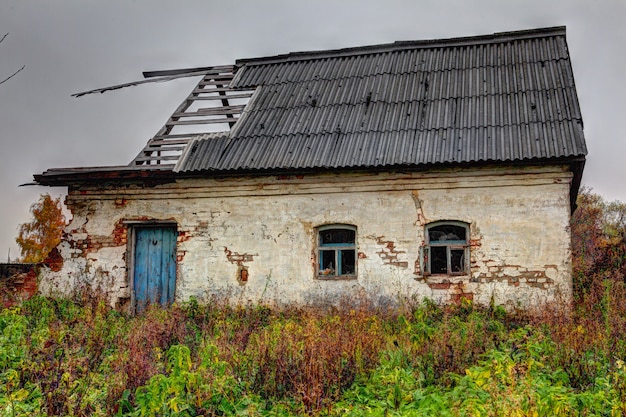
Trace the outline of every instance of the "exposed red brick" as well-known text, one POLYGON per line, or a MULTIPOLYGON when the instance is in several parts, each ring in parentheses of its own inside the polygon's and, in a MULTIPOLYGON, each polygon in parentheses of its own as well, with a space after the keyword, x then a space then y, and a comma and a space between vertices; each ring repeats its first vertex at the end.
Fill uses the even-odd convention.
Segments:
POLYGON ((22 294, 27 296, 29 298, 36 294, 38 290, 38 286, 37 273, 36 269, 31 269, 26 275, 25 273, 24 281, 22 285, 22 294))
POLYGON ((55 246, 50 252, 44 262, 44 264, 48 266, 52 271, 57 272, 61 270, 63 266, 63 258, 57 248, 55 246))
POLYGON ((185 242, 189 240, 192 236, 190 232, 186 231, 179 231, 178 234, 177 238, 177 242, 185 242))
POLYGON ((128 226, 120 220, 116 224, 113 233, 113 240, 117 247, 118 246, 124 245, 127 243, 128 235, 128 226))
POLYGON ((422 275, 420 262, 419 258, 415 260, 414 266, 414 270, 413 274, 416 275, 420 276, 422 275))
POLYGON ((445 290, 450 289, 451 285, 451 283, 428 283, 428 285, 431 289, 438 290, 445 290))
POLYGON ((38 289, 38 267, 35 266, 27 272, 18 274, 3 280, 3 284, 0 288, 0 300, 4 308, 12 307, 22 300, 28 299, 37 293, 38 289))
POLYGON ((386 240, 384 236, 380 236, 376 238, 376 242, 383 247, 382 248, 381 251, 376 252, 383 261, 384 264, 391 265, 404 268, 408 267, 408 262, 402 261, 397 261, 398 254, 406 253, 406 251, 400 251, 396 250, 394 241, 386 240))
POLYGON ((240 280, 243 282, 247 282, 248 280, 248 271, 247 269, 242 267, 240 270, 240 280))

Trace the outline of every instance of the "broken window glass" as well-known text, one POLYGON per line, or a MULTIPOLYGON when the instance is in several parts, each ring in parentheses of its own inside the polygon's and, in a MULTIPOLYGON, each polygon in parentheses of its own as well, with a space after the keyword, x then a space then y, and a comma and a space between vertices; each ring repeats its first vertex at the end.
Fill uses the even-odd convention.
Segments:
POLYGON ((423 262, 425 274, 450 275, 464 275, 469 273, 469 267, 468 262, 469 256, 469 229, 467 224, 460 222, 437 222, 426 226, 426 245, 424 249, 423 262))
POLYGON ((321 277, 333 278, 334 277, 354 277, 356 274, 356 229, 352 226, 326 226, 318 230, 318 275, 321 277))

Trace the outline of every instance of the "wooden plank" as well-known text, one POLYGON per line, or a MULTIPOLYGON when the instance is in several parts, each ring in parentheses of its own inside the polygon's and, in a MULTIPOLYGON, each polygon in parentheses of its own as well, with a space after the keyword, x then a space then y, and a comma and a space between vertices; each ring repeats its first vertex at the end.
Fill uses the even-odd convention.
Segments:
POLYGON ((169 143, 174 144, 186 144, 190 142, 193 138, 199 135, 197 132, 193 134, 176 134, 160 136, 156 136, 151 139, 148 143, 148 145, 153 144, 169 143))
POLYGON ((199 82, 198 86, 211 86, 215 85, 219 86, 223 86, 231 81, 233 77, 231 76, 232 77, 217 79, 217 78, 209 80, 203 80, 199 82))
POLYGON ((145 71, 141 74, 146 78, 157 77, 177 75, 181 75, 189 73, 198 72, 206 72, 209 74, 217 74, 225 72, 234 72, 234 65, 225 65, 223 66, 201 67, 169 70, 151 71, 145 71))
MULTIPOLYGON (((237 111, 241 112, 246 106, 245 104, 241 105, 224 106, 218 107, 200 108, 199 107, 197 111, 198 113, 206 111, 211 111, 221 109, 227 111, 237 111)), ((189 114, 189 112, 188 112, 184 114, 189 114)))
POLYGON ((205 120, 191 121, 170 121, 166 124, 169 126, 180 125, 193 125, 212 124, 231 123, 235 122, 240 118, 222 118, 218 119, 205 120))
POLYGON ((174 114, 172 117, 176 118, 191 117, 213 116, 226 115, 234 115, 241 114, 244 106, 240 106, 240 108, 234 108, 234 105, 233 108, 222 107, 201 109, 195 112, 179 113, 174 114))
POLYGON ((223 88, 215 88, 207 89, 195 88, 192 92, 192 94, 205 94, 210 93, 229 92, 236 91, 229 87, 225 87, 223 88))
MULTIPOLYGON (((225 97, 224 96, 220 96, 214 95, 216 96, 200 96, 190 97, 189 99, 190 101, 201 100, 221 100, 225 97)), ((226 98, 229 99, 242 99, 249 98, 253 95, 253 91, 249 93, 243 94, 237 94, 227 95, 226 98)), ((207 93, 209 92, 208 90, 207 93)))
POLYGON ((195 112, 191 111, 185 111, 180 113, 183 114, 188 115, 196 112, 199 113, 205 111, 211 111, 222 110, 229 111, 231 110, 236 111, 240 111, 244 109, 246 105, 247 104, 236 104, 238 105, 218 106, 208 107, 198 108, 195 112))
POLYGON ((205 80, 214 79, 230 79, 234 78, 234 74, 231 70, 231 72, 211 73, 207 73, 207 74, 204 78, 205 80))
POLYGON ((149 152, 143 151, 141 152, 145 155, 139 158, 146 158, 152 160, 164 160, 175 161, 180 158, 180 153, 179 153, 175 155, 164 155, 159 151, 151 151, 149 152))
POLYGON ((155 161, 158 163, 148 163, 152 161, 138 161, 134 160, 128 165, 135 170, 139 171, 151 169, 160 170, 166 170, 173 169, 177 163, 161 163, 161 161, 155 161))
POLYGON ((165 156, 157 156, 146 155, 142 156, 139 156, 134 159, 133 162, 138 162, 167 160, 174 161, 178 160, 180 157, 179 155, 165 156))
POLYGON ((155 145, 162 144, 188 144, 192 140, 200 136, 205 135, 216 135, 216 137, 220 137, 227 132, 203 132, 199 133, 181 134, 176 135, 156 136, 148 142, 146 146, 150 145, 154 143, 155 145), (186 137, 189 139, 176 139, 175 136, 182 137, 186 137))
POLYGON ((186 146, 177 146, 167 145, 167 144, 164 146, 160 145, 148 146, 144 147, 143 152, 159 151, 163 151, 171 152, 180 151, 184 150, 186 146))
POLYGON ((105 92, 143 84, 150 83, 168 81, 179 78, 187 77, 191 77, 204 75, 203 71, 196 73, 188 73, 179 75, 175 75, 164 77, 159 77, 142 80, 126 83, 111 86, 77 93, 70 95, 73 97, 79 97, 90 94, 99 93, 103 93, 105 92))

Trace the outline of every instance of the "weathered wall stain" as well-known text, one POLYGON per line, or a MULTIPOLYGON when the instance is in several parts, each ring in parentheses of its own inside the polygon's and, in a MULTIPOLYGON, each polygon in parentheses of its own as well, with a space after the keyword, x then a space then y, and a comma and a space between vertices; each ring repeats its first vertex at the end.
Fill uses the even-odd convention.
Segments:
POLYGON ((224 252, 228 261, 239 266, 243 266, 245 262, 246 263, 254 261, 254 256, 258 256, 258 254, 253 254, 245 253, 241 254, 230 250, 226 247, 224 247, 224 252))
POLYGON ((415 207, 417 216, 416 218, 415 225, 423 226, 427 224, 427 221, 423 210, 422 201, 419 197, 419 190, 411 190, 411 197, 413 200, 415 207))

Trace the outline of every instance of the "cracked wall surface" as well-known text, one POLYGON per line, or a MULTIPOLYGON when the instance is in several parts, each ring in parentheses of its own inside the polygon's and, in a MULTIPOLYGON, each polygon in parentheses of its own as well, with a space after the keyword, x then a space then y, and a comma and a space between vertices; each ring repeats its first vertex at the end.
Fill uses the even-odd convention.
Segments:
POLYGON ((569 192, 571 173, 563 166, 440 170, 421 173, 356 173, 216 179, 190 179, 149 187, 127 185, 123 187, 100 185, 70 189, 66 203, 74 215, 58 248, 56 264, 42 271, 41 291, 48 293, 70 293, 85 289, 96 289, 108 295, 112 305, 127 309, 132 299, 132 253, 133 227, 149 223, 175 224, 178 232, 176 254, 176 299, 223 297, 235 303, 264 302, 284 304, 336 303, 347 299, 366 298, 376 303, 391 304, 405 298, 428 298, 444 303, 466 298, 485 306, 492 302, 512 308, 533 308, 554 300, 571 298, 571 277, 569 223, 569 192), (420 265, 421 249, 425 243, 424 228, 428 223, 445 220, 466 222, 469 226, 470 274, 459 276, 423 275, 420 265), (316 226, 340 224, 356 226, 357 279, 337 280, 317 280, 316 226))

